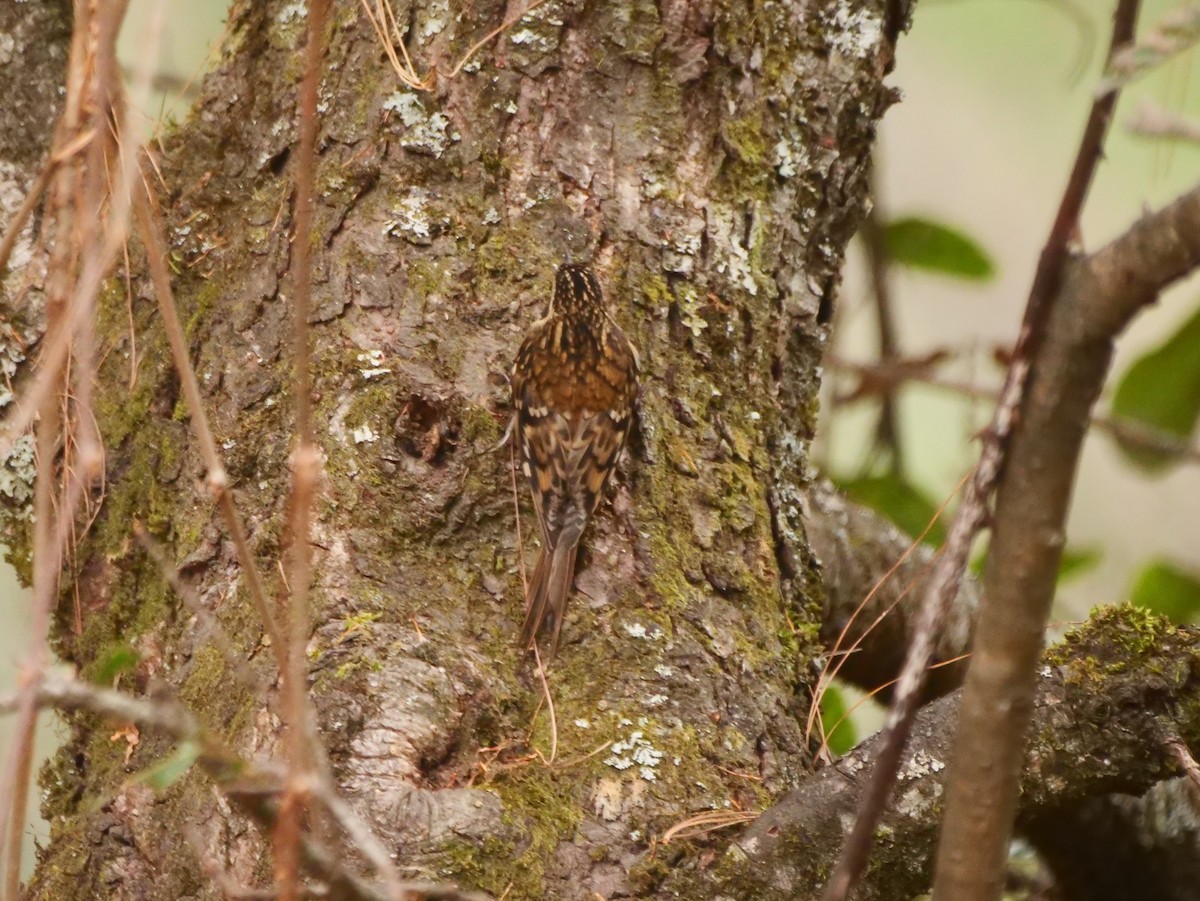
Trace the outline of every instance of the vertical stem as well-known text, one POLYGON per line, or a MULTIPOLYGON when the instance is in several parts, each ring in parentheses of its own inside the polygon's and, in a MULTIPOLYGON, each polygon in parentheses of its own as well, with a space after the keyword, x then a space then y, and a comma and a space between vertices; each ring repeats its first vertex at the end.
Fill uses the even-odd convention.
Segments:
MULTIPOLYGON (((999 479, 994 522, 974 651, 966 682, 947 785, 947 809, 936 863, 934 897, 946 901, 990 901, 1001 897, 1039 660, 1065 538, 1064 527, 1091 407, 1099 393, 1111 358, 1111 337, 1079 326, 1087 317, 1087 302, 1075 294, 1059 296, 1068 260, 1067 243, 1077 226, 1117 99, 1112 90, 1094 102, 1072 171, 1035 275, 1019 350, 1031 365, 1006 463, 999 479)), ((1139 0, 1119 0, 1108 57, 1133 38, 1139 0)))
MULTIPOLYGON (((873 210, 863 222, 861 233, 867 254, 877 323, 880 365, 887 367, 899 357, 899 345, 894 316, 893 301, 888 277, 889 257, 886 245, 881 204, 879 197, 878 158, 878 146, 875 155, 872 195, 874 202, 873 210)), ((897 384, 888 384, 880 397, 881 407, 875 435, 876 447, 884 449, 891 454, 891 470, 900 475, 904 470, 904 453, 897 407, 897 384)))
POLYGON ((305 654, 309 630, 308 596, 312 574, 312 549, 310 541, 312 510, 321 465, 313 435, 311 390, 311 338, 308 320, 311 306, 312 235, 316 148, 319 126, 317 105, 329 0, 309 0, 305 75, 300 87, 299 151, 297 157, 292 292, 294 391, 297 444, 293 460, 293 482, 289 504, 291 541, 288 550, 288 626, 287 663, 283 677, 288 756, 288 784, 277 832, 276 868, 281 900, 292 901, 297 898, 301 823, 314 764, 313 751, 308 745, 310 708, 306 699, 307 675, 305 654))
MULTIPOLYGON (((1079 149, 1048 238, 1040 256, 1013 357, 974 473, 951 525, 943 553, 927 587, 927 592, 884 729, 885 737, 860 803, 859 812, 825 892, 825 901, 844 901, 858 882, 866 866, 874 831, 892 790, 936 641, 962 579, 972 541, 986 520, 986 506, 1004 472, 1009 442, 1021 403, 1029 396, 1028 379, 1031 365, 1047 327, 1068 257, 1068 248, 1102 151, 1103 139, 1116 102, 1116 91, 1110 91, 1095 100, 1079 149)), ((1139 0, 1119 0, 1109 54, 1132 39, 1139 0)), ((944 826, 942 835, 957 843, 963 834, 944 826)), ((951 894, 948 901, 960 901, 960 896, 951 894)), ((971 668, 979 664, 977 650, 971 668)), ((1023 733, 1012 740, 1023 743, 1023 733)))
MULTIPOLYGON (((23 680, 11 746, 0 781, 0 852, 5 854, 4 898, 18 898, 22 844, 37 714, 35 689, 48 658, 47 637, 58 584, 58 557, 53 553, 55 476, 55 461, 59 431, 61 378, 66 366, 66 353, 48 363, 44 360, 48 388, 38 398, 35 432, 36 474, 35 478, 33 556, 33 615, 29 651, 21 675, 23 680)), ((77 166, 73 158, 57 169, 51 201, 56 240, 48 271, 45 346, 68 343, 67 337, 59 333, 68 326, 64 319, 71 285, 76 234, 72 212, 77 186, 77 166)), ((66 102, 55 133, 55 147, 61 147, 78 134, 82 115, 81 100, 85 87, 89 47, 87 39, 88 10, 78 6, 68 69, 66 102)))

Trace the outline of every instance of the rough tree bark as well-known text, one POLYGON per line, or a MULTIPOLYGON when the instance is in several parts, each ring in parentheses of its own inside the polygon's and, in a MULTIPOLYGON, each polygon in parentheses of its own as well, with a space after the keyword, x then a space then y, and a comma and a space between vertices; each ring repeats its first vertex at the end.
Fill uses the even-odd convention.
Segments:
MULTIPOLYGON (((543 3, 430 93, 402 89, 354 0, 336 2, 321 97, 315 249, 316 401, 327 476, 318 522, 311 662, 313 694, 341 785, 413 872, 516 898, 652 896, 669 869, 703 864, 712 850, 654 846, 653 838, 697 809, 760 806, 797 783, 811 761, 797 713, 806 707, 821 606, 800 512, 823 343, 845 245, 864 213, 873 127, 893 98, 883 82, 908 5, 880 0, 543 3), (550 767, 529 753, 552 745, 538 681, 513 645, 522 603, 508 449, 497 450, 509 413, 503 376, 524 328, 542 309, 554 268, 565 256, 594 261, 620 322, 641 350, 644 378, 640 430, 582 557, 574 601, 550 683, 557 709, 558 756, 550 767)), ((62 608, 56 650, 92 677, 127 643, 141 660, 121 686, 174 692, 246 754, 277 751, 276 679, 231 549, 208 496, 144 268, 135 258, 131 277, 135 359, 124 282, 116 279, 102 300, 100 423, 109 458, 102 513, 81 541, 66 589, 83 603, 81 632, 62 608), (135 519, 164 542, 243 652, 256 681, 243 685, 129 537, 135 519)), ((287 264, 303 5, 276 0, 235 3, 223 56, 189 121, 167 136, 161 165, 178 299, 207 401, 264 573, 276 573, 290 442, 287 264)), ((215 898, 200 861, 216 860, 241 882, 259 885, 270 873, 262 838, 193 774, 161 795, 128 777, 170 751, 162 739, 146 733, 128 762, 109 725, 83 715, 44 777, 53 834, 33 880, 33 897, 215 898)), ((521 5, 396 2, 417 67, 448 72, 468 47, 521 5)), ((526 537, 534 520, 522 496, 526 537)))

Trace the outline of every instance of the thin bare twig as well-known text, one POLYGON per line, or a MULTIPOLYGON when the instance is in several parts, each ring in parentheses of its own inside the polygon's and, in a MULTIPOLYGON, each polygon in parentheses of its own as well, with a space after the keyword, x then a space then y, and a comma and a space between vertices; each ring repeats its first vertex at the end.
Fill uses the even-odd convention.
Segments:
MULTIPOLYGON (((76 510, 102 466, 102 452, 91 408, 92 358, 90 323, 98 290, 124 240, 127 227, 132 170, 127 164, 120 169, 117 185, 108 190, 108 210, 98 230, 94 217, 102 213, 110 167, 100 146, 106 131, 102 121, 111 110, 119 122, 123 96, 112 67, 104 61, 115 59, 115 42, 126 7, 119 2, 105 7, 93 24, 90 11, 82 11, 76 19, 68 71, 68 94, 46 171, 56 173, 52 213, 56 231, 47 289, 47 351, 41 359, 32 399, 23 397, 27 409, 39 410, 36 430, 37 468, 35 494, 33 646, 22 673, 26 682, 10 755, 0 784, 0 812, 7 817, 0 827, 0 847, 7 841, 5 897, 16 897, 21 863, 21 828, 26 816, 26 790, 31 776, 35 711, 31 688, 40 678, 49 659, 48 639, 51 614, 58 595, 59 575, 74 528, 76 510), (55 458, 62 432, 65 450, 72 444, 65 439, 68 414, 60 414, 57 392, 64 386, 66 360, 73 346, 80 361, 75 423, 83 434, 80 458, 76 467, 64 466, 65 487, 56 510, 54 500, 57 480, 55 458), (75 157, 78 150, 87 150, 91 172, 86 174, 75 157), (77 192, 82 190, 85 208, 76 210, 77 192), (71 284, 76 258, 79 262, 79 277, 71 284)), ((156 57, 153 40, 140 65, 144 83, 156 57)))
MULTIPOLYGON (((882 222, 883 212, 880 199, 879 146, 877 141, 874 153, 876 158, 872 176, 872 196, 875 204, 859 230, 866 250, 871 281, 871 291, 877 322, 879 358, 882 365, 897 359, 900 355, 888 269, 890 261, 882 222)), ((904 451, 895 391, 887 391, 881 395, 879 417, 875 431, 875 448, 889 451, 891 468, 896 474, 904 471, 904 451)))
POLYGON ((546 765, 552 765, 556 759, 558 743, 558 734, 556 714, 553 699, 544 667, 538 650, 535 643, 534 649, 537 671, 546 702, 550 726, 551 738, 551 751, 546 765))
POLYGON ((822 668, 806 725, 805 739, 811 735, 814 722, 819 713, 824 692, 836 677, 848 655, 854 653, 874 628, 880 624, 888 613, 906 597, 919 579, 924 577, 926 567, 898 594, 897 598, 882 611, 843 654, 842 644, 858 616, 911 555, 918 549, 931 529, 940 519, 951 501, 963 487, 969 473, 943 502, 920 535, 914 538, 903 553, 878 579, 855 609, 841 630, 822 668), (836 665, 831 666, 835 657, 839 659, 836 665))
POLYGON ((232 537, 239 562, 245 575, 250 596, 270 641, 276 661, 282 671, 286 664, 286 646, 283 635, 268 604, 266 590, 243 524, 236 507, 226 473, 206 414, 195 371, 191 363, 182 325, 175 304, 167 262, 167 248, 149 180, 143 177, 134 198, 134 210, 139 236, 146 250, 147 260, 159 310, 201 455, 207 470, 207 483, 216 500, 227 529, 232 537))
MULTIPOLYGON (((889 383, 895 385, 911 382, 979 400, 994 403, 999 399, 996 390, 932 374, 919 367, 914 368, 901 363, 892 365, 855 363, 827 353, 822 363, 830 368, 858 374, 871 382, 889 383)), ((1091 426, 1129 445, 1152 452, 1175 457, 1188 462, 1200 462, 1200 447, 1171 433, 1127 417, 1099 415, 1092 415, 1090 419, 1091 426)))
POLYGON ((660 840, 665 846, 676 839, 689 839, 718 830, 753 821, 759 816, 759 812, 727 810, 711 810, 690 816, 668 828, 660 840))
POLYGON ((293 473, 289 504, 289 542, 286 586, 288 627, 287 664, 283 670, 285 727, 287 736, 288 781, 275 838, 277 883, 282 901, 297 901, 299 889, 298 851, 308 793, 313 782, 314 762, 309 743, 310 709, 307 696, 306 649, 309 631, 308 598, 312 574, 312 548, 310 540, 314 499, 320 475, 321 460, 313 436, 311 390, 311 342, 308 320, 311 304, 312 229, 317 139, 319 124, 317 104, 329 6, 328 0, 311 0, 308 5, 306 67, 299 94, 300 117, 295 196, 295 231, 292 246, 292 299, 294 387, 297 444, 293 457, 293 473))
MULTIPOLYGON (((943 554, 934 570, 885 726, 885 735, 853 826, 825 891, 826 901, 845 901, 864 871, 875 831, 895 781, 938 634, 958 590, 974 538, 987 519, 987 506, 1001 473, 1018 406, 1024 394, 1032 360, 1043 337, 1084 202, 1102 151, 1103 142, 1118 96, 1114 89, 1095 100, 1060 205, 1038 262, 1016 348, 977 465, 948 533, 943 554)), ((1139 0, 1119 0, 1108 58, 1132 39, 1139 0)))
POLYGON ((206 635, 206 639, 214 644, 237 679, 246 687, 258 691, 260 687, 253 677, 244 659, 236 650, 229 636, 220 622, 204 604, 193 589, 181 579, 178 572, 168 559, 164 550, 149 534, 140 522, 135 521, 132 525, 132 532, 137 542, 158 567, 164 579, 175 594, 195 617, 206 635))
MULTIPOLYGON (((1025 343, 1029 382, 1022 385, 1019 413, 1022 427, 1012 438, 996 494, 995 520, 988 555, 973 660, 968 671, 947 789, 946 813, 934 880, 934 897, 970 901, 995 897, 1001 889, 1017 801, 1018 784, 1036 678, 1036 669, 1065 541, 1063 530, 1089 412, 1100 392, 1111 358, 1111 341, 1129 320, 1125 317, 1104 328, 1104 312, 1096 301, 1106 292, 1090 284, 1081 295, 1081 267, 1067 267, 1065 241, 1039 311, 1032 295, 1026 321, 1035 328, 1025 343)), ((1116 98, 1112 91, 1095 102, 1067 196, 1075 201, 1072 217, 1078 215, 1116 98)), ((1120 0, 1116 10, 1109 59, 1133 38, 1139 0, 1120 0)), ((1077 227, 1057 221, 1042 262, 1053 252, 1054 234, 1077 227)), ((1103 287, 1109 292, 1128 293, 1137 282, 1118 282, 1103 287)))
POLYGON ((27 193, 21 205, 8 223, 8 229, 0 243, 0 276, 4 273, 12 251, 29 217, 36 208, 49 183, 51 177, 57 165, 57 161, 52 157, 42 167, 27 193))
MULTIPOLYGON (((133 723, 144 729, 158 730, 180 743, 192 743, 201 750, 196 762, 235 805, 267 830, 273 829, 278 817, 276 801, 282 791, 279 771, 242 761, 215 741, 187 708, 172 698, 142 699, 114 690, 88 684, 72 678, 46 678, 32 684, 36 705, 70 711, 84 710, 125 723, 133 723)), ((311 871, 329 884, 333 896, 348 901, 395 901, 397 893, 362 879, 345 868, 345 858, 321 843, 305 838, 302 845, 304 863, 311 871)), ((483 896, 445 885, 422 883, 399 883, 399 897, 410 895, 446 901, 484 901, 483 896)), ((18 708, 19 696, 0 697, 0 713, 11 713, 18 708)))
MULTIPOLYGON (((403 84, 416 91, 430 91, 436 85, 438 76, 436 68, 432 68, 424 78, 419 75, 412 60, 390 4, 390 0, 374 0, 374 10, 368 0, 359 1, 393 69, 403 84), (399 46, 404 59, 402 63, 395 50, 395 46, 399 46)), ((458 75, 478 50, 540 6, 546 0, 535 0, 531 4, 505 18, 502 23, 473 44, 445 76, 451 78, 458 75)))

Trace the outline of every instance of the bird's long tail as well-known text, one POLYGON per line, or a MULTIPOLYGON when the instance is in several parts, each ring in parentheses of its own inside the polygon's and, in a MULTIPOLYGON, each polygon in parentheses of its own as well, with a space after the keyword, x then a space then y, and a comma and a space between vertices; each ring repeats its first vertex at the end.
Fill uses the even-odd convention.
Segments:
POLYGON ((546 663, 556 655, 568 598, 572 583, 578 543, 561 542, 556 548, 549 550, 545 547, 540 550, 529 585, 526 600, 526 614, 520 638, 521 646, 531 650, 539 633, 550 632, 549 648, 543 650, 543 659, 546 663))

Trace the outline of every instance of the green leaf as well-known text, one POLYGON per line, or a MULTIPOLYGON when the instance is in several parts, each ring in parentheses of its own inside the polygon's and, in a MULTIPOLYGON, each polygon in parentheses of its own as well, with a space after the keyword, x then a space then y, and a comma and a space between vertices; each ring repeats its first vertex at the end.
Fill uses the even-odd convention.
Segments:
MULTIPOLYGON (((920 535, 933 519, 938 506, 917 488, 900 477, 891 474, 880 476, 867 476, 839 482, 839 486, 849 499, 874 510, 888 519, 904 533, 914 538, 920 535)), ((945 528, 940 518, 929 530, 924 539, 925 543, 938 546, 944 541, 945 528)))
MULTIPOLYGON (((1134 362, 1120 380, 1112 401, 1112 411, 1116 416, 1169 438, 1187 441, 1191 436, 1200 417, 1200 308, 1164 344, 1134 362)), ((1118 445, 1133 462, 1149 471, 1159 471, 1178 456, 1165 451, 1146 448, 1145 443, 1129 437, 1124 438, 1117 432, 1118 445)))
POLYGON ((201 746, 194 742, 184 742, 168 757, 135 775, 132 781, 148 785, 156 791, 164 791, 182 778, 201 755, 201 746))
POLYGON ((853 748, 857 742, 856 732, 851 718, 847 716, 847 706, 843 692, 836 685, 828 685, 821 699, 821 721, 823 728, 833 730, 826 738, 827 746, 832 754, 840 757, 853 748))
POLYGON ((1067 548, 1064 552, 1060 561, 1057 579, 1059 584, 1069 581, 1080 576, 1093 569, 1102 559, 1101 549, 1096 547, 1086 547, 1082 548, 1067 548))
POLYGON ((1166 616, 1176 623, 1195 622, 1200 611, 1200 574, 1181 568, 1168 560, 1156 560, 1143 567, 1136 577, 1129 597, 1133 603, 1166 616))
POLYGON ((107 687, 112 685, 117 676, 136 667, 139 660, 139 655, 130 645, 123 643, 108 646, 102 651, 96 664, 95 675, 93 681, 97 684, 107 687))
POLYGON ((964 279, 980 281, 992 278, 995 272, 994 264, 980 245, 970 237, 944 224, 919 217, 906 217, 887 224, 885 231, 887 250, 892 260, 902 265, 964 279))

